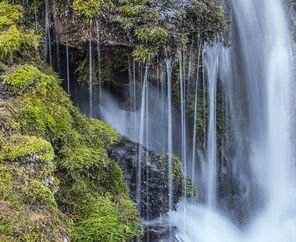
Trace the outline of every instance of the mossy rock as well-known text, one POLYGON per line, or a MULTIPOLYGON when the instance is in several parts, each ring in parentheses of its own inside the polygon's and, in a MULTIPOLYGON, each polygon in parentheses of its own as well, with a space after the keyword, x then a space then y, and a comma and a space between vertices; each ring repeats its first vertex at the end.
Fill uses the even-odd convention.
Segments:
POLYGON ((22 88, 25 88, 30 85, 42 78, 42 73, 35 67, 31 65, 25 64, 26 65, 22 65, 18 66, 14 69, 5 75, 4 76, 3 81, 4 79, 4 84, 8 84, 8 85, 12 86, 13 89, 18 90, 22 88))
POLYGON ((54 152, 52 147, 50 143, 46 141, 36 137, 32 136, 27 136, 13 135, 0 142, 0 154, 3 154, 0 159, 5 160, 13 161, 23 159, 27 157, 34 156, 38 156, 38 159, 50 162, 54 159, 54 152))
POLYGON ((52 192, 46 187, 42 184, 40 180, 35 179, 31 178, 29 173, 27 170, 16 164, 11 165, 9 164, 0 164, 0 200, 8 201, 18 206, 22 206, 24 204, 38 206, 44 206, 55 207, 57 206, 52 192))
POLYGON ((121 199, 117 201, 113 201, 107 196, 103 197, 98 197, 97 199, 87 198, 81 204, 81 218, 78 218, 73 227, 70 234, 73 241, 100 241, 104 242, 115 241, 130 241, 136 236, 143 233, 143 228, 138 228, 138 224, 140 223, 140 219, 136 210, 136 204, 127 199, 121 199))
POLYGON ((17 24, 22 22, 23 16, 23 8, 22 6, 17 4, 16 5, 8 4, 10 3, 6 0, 0 2, 0 31, 4 30, 7 27, 11 25, 17 24))
POLYGON ((39 207, 32 208, 31 206, 25 205, 18 207, 16 207, 13 203, 5 201, 0 201, 0 241, 58 241, 62 242, 66 238, 68 223, 70 224, 70 220, 65 217, 58 209, 50 207, 39 207))

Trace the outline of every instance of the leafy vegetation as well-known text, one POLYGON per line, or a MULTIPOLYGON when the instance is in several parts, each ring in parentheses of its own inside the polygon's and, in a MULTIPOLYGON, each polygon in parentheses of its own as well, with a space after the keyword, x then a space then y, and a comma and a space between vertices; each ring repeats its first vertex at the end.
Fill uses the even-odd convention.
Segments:
POLYGON ((0 62, 2 67, 0 71, 1 81, 0 85, 6 85, 11 91, 8 99, 0 99, 0 240, 9 241, 63 241, 69 235, 73 241, 95 240, 100 241, 112 241, 113 239, 128 240, 143 232, 137 227, 142 223, 135 205, 128 196, 128 190, 123 178, 122 172, 118 165, 108 157, 106 150, 111 144, 117 142, 120 138, 117 132, 107 124, 101 121, 84 117, 72 103, 61 87, 59 78, 51 69, 39 59, 38 41, 40 37, 34 34, 22 24, 22 7, 3 0, 0 4, 0 62))

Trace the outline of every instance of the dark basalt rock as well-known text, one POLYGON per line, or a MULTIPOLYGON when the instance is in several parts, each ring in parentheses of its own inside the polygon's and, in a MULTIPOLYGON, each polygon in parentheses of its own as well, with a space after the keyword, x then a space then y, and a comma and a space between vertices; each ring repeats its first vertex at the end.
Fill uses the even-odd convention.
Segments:
POLYGON ((154 242, 172 242, 177 241, 175 237, 175 234, 177 231, 176 227, 172 227, 167 225, 161 224, 154 224, 156 225, 148 226, 147 226, 143 240, 145 242, 153 241, 154 242))
MULTIPOLYGON (((154 219, 168 212, 168 177, 167 170, 161 156, 157 155, 153 152, 148 150, 144 147, 142 147, 142 165, 141 198, 140 209, 141 215, 144 219, 154 219)), ((130 190, 130 197, 136 202, 137 172, 137 165, 139 144, 134 143, 124 138, 121 142, 110 147, 108 151, 110 157, 118 162, 123 172, 127 184, 130 190)), ((174 190, 173 191, 173 206, 176 210, 176 206, 182 195, 182 188, 183 176, 175 176, 173 183, 174 190)))

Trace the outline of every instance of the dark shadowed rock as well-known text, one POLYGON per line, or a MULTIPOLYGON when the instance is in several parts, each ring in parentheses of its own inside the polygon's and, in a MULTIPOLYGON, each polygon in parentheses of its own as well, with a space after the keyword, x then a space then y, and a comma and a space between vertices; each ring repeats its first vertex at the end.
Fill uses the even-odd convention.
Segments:
MULTIPOLYGON (((142 156, 141 202, 140 210, 141 216, 145 219, 151 219, 156 218, 168 212, 168 203, 169 199, 168 194, 168 183, 167 160, 167 156, 156 155, 154 152, 148 150, 143 146, 141 156, 142 156)), ((110 147, 108 151, 110 157, 118 162, 123 172, 127 184, 130 190, 130 197, 136 202, 137 172, 138 155, 139 144, 134 143, 124 138, 121 142, 110 147)), ((184 179, 182 172, 182 165, 177 157, 173 156, 173 168, 174 172, 173 187, 173 208, 176 209, 177 204, 182 196, 182 186, 184 179)), ((192 183, 186 182, 189 186, 192 183)))

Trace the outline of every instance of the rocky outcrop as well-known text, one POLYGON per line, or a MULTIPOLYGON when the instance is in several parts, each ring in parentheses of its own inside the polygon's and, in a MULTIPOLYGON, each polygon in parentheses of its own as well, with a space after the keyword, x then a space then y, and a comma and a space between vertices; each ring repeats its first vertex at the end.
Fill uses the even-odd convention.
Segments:
MULTIPOLYGON (((141 216, 146 219, 154 219, 168 212, 168 203, 169 199, 168 194, 168 178, 167 159, 167 155, 165 156, 158 155, 142 146, 141 148, 142 152, 141 155, 142 159, 141 180, 141 206, 140 208, 141 216)), ((130 197, 136 202, 137 172, 137 166, 139 154, 139 144, 134 143, 126 139, 122 139, 120 143, 114 145, 109 148, 108 153, 111 158, 117 161, 123 172, 125 179, 130 191, 130 197)), ((182 165, 178 158, 173 155, 173 206, 175 210, 178 203, 183 194, 182 194, 184 178, 182 171, 182 165)), ((191 187, 191 180, 187 177, 187 187, 191 187)), ((189 192, 188 196, 194 195, 189 192)), ((187 190, 191 192, 191 188, 187 190)))

